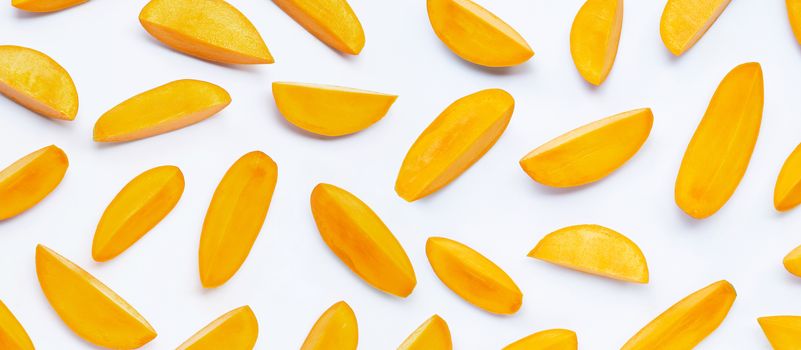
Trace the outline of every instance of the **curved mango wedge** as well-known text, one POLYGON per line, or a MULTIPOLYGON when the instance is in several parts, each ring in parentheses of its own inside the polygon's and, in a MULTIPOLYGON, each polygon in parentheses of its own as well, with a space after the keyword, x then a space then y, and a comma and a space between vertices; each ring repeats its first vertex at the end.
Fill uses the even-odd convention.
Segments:
POLYGON ((687 148, 676 180, 675 195, 676 202, 681 209, 694 218, 701 219, 712 215, 724 205, 735 191, 746 170, 756 143, 761 123, 764 96, 762 71, 759 63, 746 63, 736 67, 722 80, 713 97, 705 114, 687 148))
POLYGON ((231 98, 227 91, 220 87, 211 83, 195 80, 186 79, 174 81, 139 94, 124 101, 102 115, 97 121, 94 127, 94 142, 121 142, 137 140, 177 130, 209 118, 224 108, 231 102, 231 98))
POLYGON ((395 190, 398 195, 409 202, 425 197, 450 183, 482 157, 498 140, 508 125, 514 109, 514 98, 505 91, 498 89, 487 89, 461 98, 450 105, 427 127, 410 148, 403 162, 396 181, 395 190))
POLYGON ((402 344, 398 348, 398 350, 450 350, 453 348, 450 330, 446 322, 439 315, 434 315, 417 328, 412 334, 408 336, 402 344))
POLYGON ((801 44, 801 0, 786 0, 786 4, 788 13, 789 21, 797 42, 801 44))
POLYGON ((304 130, 319 135, 335 137, 354 133, 363 130, 372 125, 384 117, 396 99, 397 95, 392 95, 341 87, 321 85, 281 82, 274 82, 272 86, 274 98, 278 109, 287 121, 304 130))
POLYGON ((502 350, 574 350, 578 349, 578 343, 576 333, 570 330, 564 329, 551 329, 532 334, 504 347, 502 350))
POLYGON ((784 257, 783 264, 787 271, 801 278, 801 246, 794 249, 784 257))
POLYGON ((470 0, 427 0, 427 9, 430 22, 435 33, 444 44, 457 55, 463 59, 475 64, 490 67, 505 67, 514 66, 525 62, 533 56, 534 52, 524 38, 510 26, 492 13, 470 0))
POLYGON ((767 317, 762 317, 758 318, 758 322, 774 350, 794 350, 801 349, 801 316, 771 316, 767 317))
POLYGON ((663 42, 670 52, 677 56, 679 56, 689 49, 700 39, 718 18, 728 5, 731 0, 668 0, 662 14, 660 25, 660 34, 663 42))
POLYGON ((353 350, 357 349, 358 339, 358 327, 356 318, 354 312, 346 302, 340 301, 335 304, 325 311, 316 322, 310 331, 300 349, 301 350, 327 350, 331 349, 344 350, 353 350))
POLYGON ((228 312, 213 321, 195 334, 176 349, 179 350, 216 350, 220 349, 237 350, 249 350, 253 349, 258 337, 258 322, 255 315, 249 306, 243 306, 228 312))
POLYGON ((275 4, 302 26, 321 41, 333 48, 345 54, 358 55, 365 45, 365 35, 359 20, 346 0, 273 0, 275 4))
POLYGON ((61 10, 87 2, 89 0, 12 0, 12 6, 13 6, 19 9, 31 12, 53 12, 61 10))
POLYGON ((774 207, 779 211, 787 211, 801 204, 801 144, 799 144, 786 159, 778 176, 774 191, 774 207))
POLYGON ((60 183, 66 172, 69 164, 66 154, 54 144, 38 150, 18 160, 0 171, 0 220, 4 220, 15 216, 31 208, 37 204, 53 191, 60 183))
POLYGON ((723 321, 727 315, 736 297, 736 292, 729 282, 723 280, 712 284, 686 297, 661 314, 642 329, 623 346, 620 350, 629 350, 692 349, 716 329, 723 321))
POLYGON ((587 0, 577 14, 573 22, 570 35, 570 46, 572 58, 577 69, 583 78, 591 84, 598 86, 604 82, 613 66, 616 56, 622 28, 624 0, 587 0))
POLYGON ((147 321, 131 306, 108 287, 75 264, 46 247, 38 245, 36 249, 36 270, 41 288, 52 307, 70 329, 86 341, 101 347, 116 349, 137 349, 155 338, 157 334, 147 321))
POLYGON ((387 293, 402 297, 408 296, 416 286, 416 276, 412 265, 404 249, 376 213, 357 197, 343 189, 329 184, 318 184, 312 192, 310 200, 313 217, 322 238, 331 250, 355 273, 372 286, 387 293))
POLYGON ((239 158, 227 171, 215 191, 204 220, 199 249, 199 269, 202 285, 207 288, 217 287, 223 284, 236 273, 247 257, 264 223, 277 181, 277 165, 269 156, 259 151, 253 151, 239 158))
POLYGON ((51 58, 43 53, 26 47, 6 45, 0 45, 0 93, 26 108, 43 116, 56 119, 69 120, 74 120, 78 111, 78 95, 72 79, 66 70, 51 58))
POLYGON ((139 19, 144 29, 154 37, 173 49, 205 60, 228 64, 267 64, 275 62, 258 31, 248 19, 237 9, 223 0, 151 0, 140 12, 139 19))
POLYGON ((0 302, 0 349, 17 350, 34 350, 34 346, 25 330, 13 314, 1 300, 0 302))
POLYGON ((623 165, 636 154, 649 136, 653 123, 653 115, 649 107, 626 112, 602 119, 573 130, 546 143, 532 151, 519 161, 520 165, 531 178, 544 185, 555 187, 571 187, 583 185, 597 181, 607 176, 623 165))

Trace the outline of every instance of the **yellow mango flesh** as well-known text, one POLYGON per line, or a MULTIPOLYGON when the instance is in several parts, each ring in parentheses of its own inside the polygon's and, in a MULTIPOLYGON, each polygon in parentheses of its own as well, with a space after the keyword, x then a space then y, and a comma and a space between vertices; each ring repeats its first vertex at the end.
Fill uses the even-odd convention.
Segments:
POLYGON ((277 165, 269 156, 259 151, 254 151, 244 155, 231 166, 223 177, 215 191, 204 220, 200 241, 199 256, 199 269, 202 285, 207 288, 217 287, 223 284, 236 273, 247 257, 261 229, 266 217, 277 180, 277 165))
POLYGON ((410 202, 424 197, 449 184, 483 156, 501 136, 510 120, 514 109, 514 98, 502 89, 487 89, 461 98, 450 105, 426 128, 411 147, 404 160, 396 181, 395 190, 399 196, 410 202))
POLYGON ((570 46, 572 58, 577 69, 583 78, 588 82, 597 86, 602 84, 611 70, 616 57, 622 27, 623 15, 623 0, 587 0, 577 14, 573 22, 570 34, 570 46))
POLYGON ((520 165, 531 178, 544 185, 555 187, 571 187, 583 185, 597 181, 607 176, 623 165, 636 154, 649 136, 653 123, 653 115, 650 109, 646 108, 626 112, 602 119, 573 130, 546 143, 532 151, 519 161, 520 165))
POLYGON ((224 108, 231 102, 231 98, 227 91, 216 85, 202 81, 185 79, 174 81, 139 94, 124 101, 102 115, 97 121, 94 127, 94 141, 99 142, 120 142, 131 141, 153 136, 176 130, 194 124, 212 116, 224 108))
POLYGON ((222 349, 233 350, 250 350, 254 348, 258 335, 258 323, 254 313, 249 306, 244 306, 239 308, 232 310, 216 319, 199 331, 177 348, 177 350, 218 350, 222 349))
POLYGON ((801 246, 794 249, 784 257, 783 264, 787 271, 801 278, 801 246))
POLYGON ((681 55, 695 44, 705 33, 712 25, 725 9, 731 0, 668 0, 662 14, 660 25, 660 33, 663 42, 670 52, 677 56, 681 55))
POLYGON ((12 0, 12 6, 22 10, 33 12, 52 12, 57 11, 81 4, 89 0, 12 0))
POLYGON ((316 322, 310 331, 300 349, 301 350, 356 350, 358 342, 358 327, 356 318, 354 312, 346 302, 340 301, 335 304, 325 311, 316 322))
POLYGON ((427 0, 428 15, 432 28, 441 41, 457 55, 463 59, 475 64, 491 67, 503 67, 514 66, 525 62, 533 56, 534 52, 522 36, 506 23, 492 13, 470 0, 427 0))
POLYGON ((392 95, 341 87, 321 85, 281 82, 272 83, 273 95, 278 109, 287 121, 304 130, 316 134, 326 136, 341 136, 354 133, 365 129, 383 118, 396 99, 397 95, 392 95))
POLYGON ((46 247, 38 245, 36 249, 36 269, 41 288, 52 307, 70 329, 83 339, 97 346, 114 349, 137 349, 155 338, 157 334, 147 321, 131 306, 113 291, 75 264, 46 247))
POLYGON ((65 174, 69 164, 66 154, 58 147, 51 145, 38 150, 16 161, 6 168, 0 171, 0 220, 4 220, 15 216, 33 207, 47 196, 59 185, 65 174))
POLYGON ((451 334, 447 324, 439 315, 434 315, 417 328, 412 334, 408 336, 402 344, 398 348, 398 350, 452 350, 452 345, 451 334))
POLYGON ((140 12, 139 19, 144 29, 154 37, 173 49, 205 60, 228 64, 267 64, 275 62, 266 45, 254 25, 237 9, 223 0, 151 0, 140 12))
POLYGON ((762 317, 758 318, 758 322, 774 350, 796 350, 801 349, 801 316, 771 316, 767 317, 762 317))
POLYGON ((675 189, 675 199, 678 206, 689 215, 698 219, 705 218, 717 212, 728 200, 736 189, 746 170, 755 146, 761 123, 764 96, 762 71, 759 63, 747 63, 738 66, 728 73, 718 87, 701 122, 695 132, 685 152, 677 178, 675 189))
POLYGON ((365 35, 359 20, 346 0, 272 0, 275 4, 313 35, 329 46, 345 54, 358 55, 365 45, 365 35))
POLYGON ((801 0, 786 0, 786 5, 788 13, 789 21, 797 42, 801 44, 801 0))
POLYGON ((574 331, 563 329, 550 329, 532 334, 504 347, 503 350, 574 350, 578 349, 577 337, 574 331))
POLYGON ((9 45, 0 45, 0 93, 26 108, 43 116, 56 119, 69 120, 74 120, 78 111, 78 95, 72 79, 66 70, 51 58, 43 53, 29 48, 9 45))
POLYGON ((786 211, 791 209, 801 203, 801 144, 799 144, 788 157, 784 163, 778 176, 774 191, 774 207, 779 211, 786 211))
POLYGON ((310 201, 312 213, 321 237, 332 251, 355 273, 372 286, 387 293, 402 297, 408 296, 416 286, 416 276, 412 265, 404 249, 380 218, 360 199, 343 189, 329 184, 318 184, 312 192, 310 201))
POLYGON ((175 207, 183 192, 185 184, 183 175, 179 168, 172 166, 161 166, 149 170, 139 175, 132 180, 121 190, 107 207, 98 224, 95 234, 92 247, 92 257, 99 262, 107 261, 115 257, 132 245, 160 222, 175 207))
POLYGON ((34 350, 34 346, 27 333, 17 319, 2 301, 0 301, 0 349, 11 350, 34 350))

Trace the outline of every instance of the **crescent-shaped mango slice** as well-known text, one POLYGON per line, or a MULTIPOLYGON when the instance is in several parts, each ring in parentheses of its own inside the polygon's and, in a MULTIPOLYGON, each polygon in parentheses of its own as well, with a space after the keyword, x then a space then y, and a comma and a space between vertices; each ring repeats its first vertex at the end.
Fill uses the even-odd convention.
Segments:
POLYGON ((758 322, 774 350, 796 350, 801 349, 801 316, 770 316, 758 318, 758 322))
POLYGON ((195 334, 177 348, 177 350, 217 350, 221 349, 234 350, 249 350, 253 349, 258 337, 258 322, 255 315, 249 306, 243 306, 228 312, 213 321, 195 334))
POLYGON ((68 159, 64 151, 54 145, 50 145, 27 155, 0 171, 0 220, 4 220, 15 216, 33 207, 46 197, 59 185, 65 174, 69 164, 68 159))
POLYGON ((333 48, 345 54, 358 55, 365 45, 365 35, 360 21, 346 0, 272 0, 275 4, 302 26, 321 41, 333 48))
POLYGON ((402 297, 408 296, 416 286, 416 276, 412 265, 404 249, 376 213, 357 197, 343 189, 329 184, 318 184, 312 192, 310 200, 312 213, 321 237, 332 251, 356 274, 373 287, 390 294, 402 297))
POLYGON ((583 78, 591 84, 598 86, 603 83, 612 69, 616 56, 622 28, 624 0, 587 0, 577 14, 573 22, 570 34, 570 46, 572 58, 577 69, 583 78))
POLYGON ((487 89, 461 98, 450 105, 424 130, 411 147, 404 160, 396 181, 395 190, 398 195, 409 202, 417 200, 437 191, 454 180, 476 162, 491 148, 504 132, 511 118, 514 108, 514 98, 505 91, 498 89, 487 89))
POLYGON ((78 96, 76 88, 71 77, 65 69, 46 54, 30 48, 8 45, 0 45, 0 93, 26 108, 43 116, 56 119, 69 120, 74 120, 78 111, 78 96))
POLYGON ((489 11, 470 0, 427 0, 427 7, 429 19, 434 32, 446 46, 461 58, 474 64, 491 67, 506 67, 518 65, 530 59, 534 54, 533 50, 522 36, 509 25, 489 11))
POLYGON ((787 211, 801 204, 801 144, 799 144, 788 157, 784 163, 778 176, 774 191, 774 206, 777 211, 787 211))
POLYGON ((180 52, 206 60, 227 64, 269 64, 275 62, 256 27, 236 8, 223 0, 151 0, 141 11, 139 17, 140 22, 146 31, 166 45, 180 52))
POLYGON ((551 329, 542 331, 532 334, 504 347, 502 350, 578 350, 578 343, 576 333, 570 330, 564 329, 551 329))
POLYGON ((42 291, 55 311, 72 331, 85 340, 98 346, 113 349, 137 349, 155 338, 157 334, 151 326, 134 308, 108 287, 75 264, 46 247, 38 245, 36 249, 36 270, 42 291))
POLYGON ((328 350, 332 349, 343 350, 353 350, 357 349, 358 339, 358 326, 356 317, 353 311, 346 302, 341 301, 334 304, 321 315, 310 331, 300 349, 301 350, 328 350))
POLYGON ((272 85, 273 95, 278 109, 287 121, 304 130, 315 134, 333 137, 347 135, 366 129, 384 117, 396 99, 397 95, 392 95, 356 89, 332 86, 283 82, 274 82, 272 85))
POLYGON ((31 12, 53 12, 61 10, 87 2, 89 0, 12 0, 12 6, 13 6, 19 9, 31 12))
POLYGON ((660 25, 660 34, 663 42, 670 52, 677 56, 679 56, 692 47, 706 32, 714 23, 732 0, 668 0, 662 14, 660 25))
POLYGON ((439 315, 434 315, 417 328, 414 332, 407 337, 403 343, 399 346, 397 350, 450 350, 453 348, 450 330, 446 322, 439 315))
POLYGON ((801 0, 786 0, 786 5, 790 24, 796 39, 799 44, 801 44, 801 0))
POLYGON ((15 350, 34 350, 34 346, 25 330, 13 314, 4 303, 0 300, 0 349, 15 350))
POLYGON ((801 246, 798 246, 785 256, 783 260, 783 264, 787 271, 796 276, 801 277, 801 246))

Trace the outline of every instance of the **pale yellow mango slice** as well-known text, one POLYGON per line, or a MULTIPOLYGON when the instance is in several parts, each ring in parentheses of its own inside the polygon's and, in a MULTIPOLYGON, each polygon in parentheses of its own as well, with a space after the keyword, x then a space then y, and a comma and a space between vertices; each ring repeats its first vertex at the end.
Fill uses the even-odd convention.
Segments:
POLYGON ((570 330, 564 329, 551 329, 542 331, 532 334, 506 346, 502 350, 578 350, 578 343, 576 333, 570 330))
POLYGON ((205 60, 228 64, 269 64, 275 62, 256 27, 236 8, 223 0, 151 0, 140 12, 139 19, 144 29, 154 37, 173 49, 205 60))
POLYGON ((24 47, 8 45, 0 45, 0 93, 26 108, 43 116, 56 119, 69 120, 74 120, 78 111, 78 96, 76 88, 71 77, 65 69, 50 57, 39 51, 24 47))
POLYGON ((801 44, 801 0, 786 0, 786 5, 788 13, 789 21, 797 42, 801 44))
POLYGON ((277 165, 269 156, 259 151, 253 151, 242 156, 229 168, 216 189, 206 214, 201 235, 199 253, 199 269, 202 285, 207 288, 218 287, 230 279, 238 270, 246 259, 264 223, 277 181, 278 170, 277 165))
POLYGON ((87 2, 89 0, 12 0, 12 6, 13 6, 19 9, 31 12, 52 12, 61 10, 87 2))
POLYGON ((785 161, 778 176, 774 191, 774 206, 777 211, 787 211, 801 204, 801 144, 799 144, 792 152, 785 161))
POLYGON ((434 32, 445 45, 461 58, 474 64, 491 67, 505 67, 518 65, 530 59, 535 54, 524 38, 509 25, 481 6, 469 0, 427 0, 427 7, 429 19, 434 32))
POLYGON ((662 14, 660 25, 660 33, 663 42, 670 52, 677 56, 681 55, 695 44, 706 32, 714 23, 728 5, 731 0, 668 0, 662 14))
POLYGON ((446 322, 439 315, 434 315, 417 328, 413 333, 408 336, 405 340, 398 348, 398 350, 450 350, 453 348, 450 330, 446 322))
POLYGON ((157 334, 147 321, 131 306, 117 294, 78 266, 46 247, 38 245, 36 249, 36 269, 41 289, 55 311, 69 328, 84 340, 101 347, 113 349, 137 349, 155 338, 157 334))
POLYGON ((728 200, 736 189, 746 170, 758 137, 762 116, 764 96, 762 71, 759 63, 746 63, 736 67, 727 74, 718 87, 708 107, 685 152, 677 178, 675 189, 675 199, 678 206, 689 215, 698 219, 705 218, 717 212, 728 200))
POLYGON ((301 350, 356 350, 358 342, 358 327, 357 320, 353 311, 346 302, 340 301, 335 304, 325 311, 316 322, 310 331, 300 349, 301 350))
POLYGON ((395 190, 399 196, 410 202, 424 197, 449 184, 476 162, 494 145, 506 128, 511 118, 514 108, 514 98, 505 91, 498 89, 487 89, 461 98, 450 105, 426 128, 410 148, 403 162, 396 181, 395 190))
POLYGON ((412 265, 404 249, 376 213, 357 197, 343 189, 332 185, 320 183, 311 192, 311 210, 318 229, 322 238, 331 250, 355 273, 370 285, 382 291, 401 297, 407 297, 416 286, 416 276, 412 265))
POLYGON ((801 349, 801 316, 770 316, 758 318, 758 322, 774 350, 796 350, 801 349))
POLYGON ((258 323, 255 315, 249 306, 243 306, 228 312, 213 321, 195 334, 177 348, 177 350, 218 350, 222 349, 231 350, 249 350, 253 349, 258 337, 258 323))
POLYGON ((798 246, 785 256, 784 261, 783 259, 783 264, 787 271, 791 273, 796 276, 801 277, 801 246, 798 246))
POLYGON ((358 55, 365 45, 365 35, 361 23, 346 0, 272 0, 275 4, 302 26, 321 41, 333 48, 345 54, 358 55))
POLYGON ((54 145, 50 145, 25 156, 4 169, 0 171, 0 220, 4 220, 15 216, 33 207, 46 197, 59 185, 65 174, 69 164, 68 159, 64 151, 54 145))
POLYGON ((583 78, 591 84, 598 86, 603 83, 612 69, 616 56, 622 28, 624 0, 587 0, 577 14, 573 22, 570 34, 570 46, 572 58, 577 69, 583 78))
POLYGON ((34 346, 25 330, 13 314, 4 303, 0 300, 0 349, 13 350, 34 350, 34 346))
POLYGON ((94 127, 94 142, 121 142, 137 140, 177 130, 209 118, 227 106, 231 101, 230 95, 223 88, 208 82, 187 79, 174 81, 139 94, 124 101, 102 115, 97 121, 94 127))
POLYGON ((315 134, 333 137, 347 135, 363 130, 372 125, 384 117, 396 99, 397 95, 392 95, 356 89, 332 86, 283 82, 274 82, 272 85, 273 95, 278 109, 287 121, 304 130, 315 134))

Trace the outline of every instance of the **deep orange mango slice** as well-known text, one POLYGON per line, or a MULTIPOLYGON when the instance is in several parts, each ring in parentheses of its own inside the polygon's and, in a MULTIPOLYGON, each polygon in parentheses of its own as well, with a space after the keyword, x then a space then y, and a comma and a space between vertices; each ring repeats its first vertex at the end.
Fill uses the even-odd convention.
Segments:
POLYGON ((787 211, 801 204, 801 144, 799 144, 788 157, 784 163, 778 176, 774 191, 774 207, 779 211, 787 211))
POLYGON ((213 321, 195 334, 177 348, 177 350, 218 350, 222 349, 231 350, 249 350, 253 349, 258 337, 258 323, 255 315, 249 306, 243 306, 228 312, 213 321))
POLYGON ((504 347, 502 350, 578 350, 578 345, 576 333, 570 330, 564 329, 550 329, 532 334, 504 347))
POLYGON ((789 21, 797 42, 801 44, 801 0, 786 0, 786 5, 788 13, 789 21))
POLYGON ((450 330, 446 322, 439 315, 434 315, 417 328, 413 333, 408 336, 405 340, 398 348, 398 350, 450 350, 453 348, 450 330))
POLYGON ((787 271, 801 278, 801 246, 798 246, 785 256, 784 261, 783 259, 783 264, 787 271))
POLYGON ((273 2, 309 32, 331 47, 345 54, 358 55, 365 45, 365 35, 361 23, 346 0, 273 0, 273 2))
POLYGON ((19 9, 31 12, 52 12, 61 10, 87 2, 89 0, 12 0, 12 6, 13 6, 19 9))
POLYGON ((50 118, 66 120, 74 120, 78 111, 78 95, 72 79, 66 70, 51 58, 43 53, 29 48, 9 45, 0 45, 0 92, 17 103, 34 112, 50 118))
POLYGON ((572 58, 577 69, 583 78, 588 82, 597 86, 603 83, 612 69, 616 56, 622 28, 624 0, 587 0, 577 14, 573 22, 570 34, 570 46, 572 58))
POLYGON ((4 303, 0 300, 0 349, 15 350, 34 350, 34 346, 25 330, 13 314, 4 303))
POLYGON ((0 220, 4 220, 15 216, 33 207, 46 197, 59 185, 65 174, 69 164, 66 154, 58 147, 51 145, 38 150, 16 161, 6 168, 0 171, 0 220))
POLYGON ((660 30, 661 37, 663 42, 670 52, 677 56, 679 56, 689 49, 700 39, 718 18, 728 5, 731 0, 668 0, 661 17, 660 30))
POLYGON ((758 322, 774 350, 794 350, 801 349, 801 316, 770 316, 758 318, 758 322))
POLYGON ((325 311, 316 322, 310 331, 300 349, 301 350, 329 350, 333 349, 342 350, 356 350, 358 342, 358 327, 356 318, 354 312, 346 302, 340 301, 335 304, 325 311))

